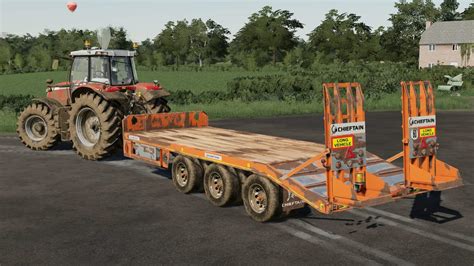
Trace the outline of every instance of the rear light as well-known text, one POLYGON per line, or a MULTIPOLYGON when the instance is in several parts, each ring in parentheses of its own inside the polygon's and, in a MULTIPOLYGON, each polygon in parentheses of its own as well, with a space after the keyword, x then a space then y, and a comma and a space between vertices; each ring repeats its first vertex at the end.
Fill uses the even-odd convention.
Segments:
POLYGON ((355 182, 358 183, 365 183, 365 177, 364 173, 356 173, 356 177, 355 182))
POLYGON ((358 192, 362 191, 365 185, 365 174, 363 173, 356 173, 355 177, 354 188, 356 192, 358 192))

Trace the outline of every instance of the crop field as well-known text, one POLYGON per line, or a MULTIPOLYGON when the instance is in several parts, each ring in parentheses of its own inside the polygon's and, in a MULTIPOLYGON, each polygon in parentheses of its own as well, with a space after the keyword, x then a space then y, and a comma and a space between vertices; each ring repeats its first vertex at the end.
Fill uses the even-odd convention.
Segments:
MULTIPOLYGON (((198 93, 205 90, 217 91, 226 89, 227 82, 237 77, 254 76, 279 73, 275 71, 256 72, 248 71, 157 71, 138 71, 139 79, 144 82, 151 82, 156 79, 166 88, 171 91, 176 90, 189 90, 198 93)), ((46 86, 45 81, 52 78, 54 82, 66 81, 68 78, 68 73, 65 71, 58 71, 56 72, 46 72, 0 75, 0 95, 28 94, 36 96, 40 96, 44 95, 46 86)))

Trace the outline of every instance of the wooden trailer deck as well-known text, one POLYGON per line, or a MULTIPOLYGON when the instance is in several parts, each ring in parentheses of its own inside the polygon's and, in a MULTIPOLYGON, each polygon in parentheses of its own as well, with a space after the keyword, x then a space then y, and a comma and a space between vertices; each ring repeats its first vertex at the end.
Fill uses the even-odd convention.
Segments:
POLYGON ((173 144, 177 144, 219 154, 223 154, 241 159, 270 165, 290 161, 305 160, 325 151, 325 146, 321 144, 278 137, 252 133, 213 127, 203 127, 165 129, 150 131, 141 131, 133 132, 133 135, 151 144, 156 143, 156 144, 168 146, 173 144))
MULTIPOLYGON (((273 167, 284 175, 297 166, 318 154, 322 153, 325 149, 324 145, 316 143, 260 134, 207 126, 203 127, 164 129, 149 131, 139 131, 133 132, 133 136, 140 138, 141 141, 154 146, 170 146, 174 144, 190 147, 212 153, 221 154, 247 161, 269 165, 273 167)), ((374 154, 368 153, 367 170, 374 174, 381 175, 390 186, 403 183, 403 174, 401 168, 387 162, 374 154)), ((301 172, 294 176, 304 176, 305 183, 312 182, 307 179, 312 179, 310 174, 321 174, 325 173, 325 169, 317 166, 320 164, 315 163, 307 167, 301 172)), ((317 183, 321 183, 325 184, 326 180, 322 176, 317 179, 317 183)))

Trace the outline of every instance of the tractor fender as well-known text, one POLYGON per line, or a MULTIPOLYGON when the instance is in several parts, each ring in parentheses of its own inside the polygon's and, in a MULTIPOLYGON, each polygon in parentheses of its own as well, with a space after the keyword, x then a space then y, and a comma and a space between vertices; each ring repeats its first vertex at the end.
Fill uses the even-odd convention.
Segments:
POLYGON ((168 96, 171 94, 169 92, 163 89, 157 90, 148 90, 144 88, 138 88, 136 91, 137 94, 138 92, 141 96, 145 101, 145 102, 149 102, 156 99, 168 96))
POLYGON ((70 108, 68 106, 64 106, 58 101, 54 99, 50 98, 42 97, 44 98, 36 98, 32 99, 33 104, 34 103, 40 103, 46 105, 51 111, 55 116, 56 124, 60 131, 61 139, 63 141, 68 141, 69 139, 68 123, 67 122, 69 118, 69 110, 70 108))
POLYGON ((107 92, 93 88, 89 87, 82 87, 75 89, 72 94, 72 102, 75 102, 75 99, 79 97, 81 95, 85 93, 94 93, 100 96, 104 99, 111 102, 113 101, 118 102, 121 104, 125 104, 129 102, 129 99, 124 93, 120 92, 107 92))
POLYGON ((43 98, 34 98, 32 99, 32 103, 40 103, 45 105, 53 112, 54 112, 59 108, 64 106, 58 101, 54 99, 45 97, 41 97, 43 98))

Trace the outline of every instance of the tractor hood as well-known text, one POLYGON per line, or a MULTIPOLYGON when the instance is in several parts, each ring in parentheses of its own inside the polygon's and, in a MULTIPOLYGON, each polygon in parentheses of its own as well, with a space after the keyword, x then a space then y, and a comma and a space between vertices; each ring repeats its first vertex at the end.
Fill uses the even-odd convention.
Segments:
POLYGON ((153 83, 149 83, 141 82, 134 85, 116 86, 112 86, 108 85, 105 89, 106 92, 112 92, 124 90, 134 90, 132 91, 139 90, 144 91, 148 90, 153 91, 157 90, 161 90, 163 89, 159 84, 157 85, 153 83))
MULTIPOLYGON (((156 84, 151 82, 141 82, 134 85, 117 86, 113 86, 100 83, 90 82, 86 82, 88 83, 77 84, 78 87, 88 87, 95 90, 109 92, 113 92, 126 90, 139 91, 152 91, 163 90, 160 84, 156 84)), ((53 88, 68 87, 72 84, 69 82, 58 82, 60 83, 51 84, 46 87, 53 88)))

